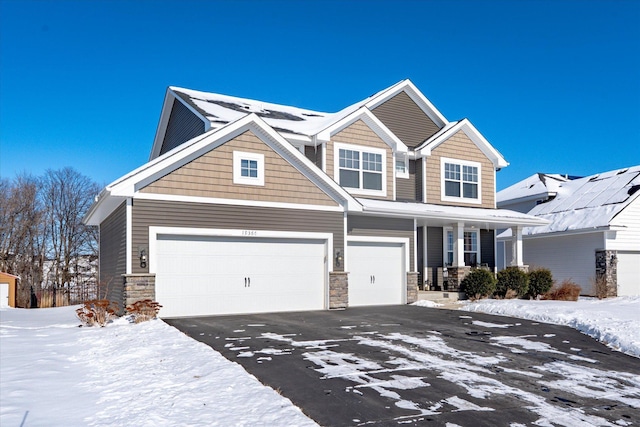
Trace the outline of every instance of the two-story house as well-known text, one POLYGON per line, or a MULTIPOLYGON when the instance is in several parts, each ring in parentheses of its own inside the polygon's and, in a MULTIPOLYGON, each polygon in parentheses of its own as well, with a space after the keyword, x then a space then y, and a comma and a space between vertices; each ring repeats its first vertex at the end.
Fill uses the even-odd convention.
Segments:
POLYGON ((411 303, 417 299, 418 287, 442 286, 445 266, 448 288, 455 291, 470 268, 482 264, 495 269, 496 229, 513 228, 513 264, 522 265, 521 240, 523 227, 546 224, 545 220, 513 211, 496 209, 496 172, 509 164, 467 119, 449 122, 409 80, 404 80, 334 114, 173 87, 167 90, 149 162, 105 187, 87 216, 86 223, 100 226, 100 281, 110 289, 110 298, 126 304, 147 296, 163 304, 163 317, 343 308, 348 306, 411 303))

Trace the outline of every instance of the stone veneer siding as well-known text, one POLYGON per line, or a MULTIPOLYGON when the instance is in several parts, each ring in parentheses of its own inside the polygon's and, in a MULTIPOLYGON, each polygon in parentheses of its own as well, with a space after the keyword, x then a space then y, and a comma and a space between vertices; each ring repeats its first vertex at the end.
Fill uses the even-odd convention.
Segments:
POLYGON ((132 274, 128 275, 123 275, 124 282, 123 284, 124 288, 122 301, 118 303, 123 305, 120 306, 120 314, 122 314, 127 306, 141 300, 149 299, 155 302, 155 274, 132 274))
POLYGON ((342 309, 348 307, 348 272, 329 272, 329 309, 342 309))
POLYGON ((412 304, 418 300, 418 272, 407 272, 407 304, 412 304))
POLYGON ((598 250, 595 252, 596 274, 595 293, 598 294, 598 286, 600 281, 604 279, 606 286, 606 297, 613 297, 617 296, 617 251, 611 250, 598 250))
POLYGON ((446 280, 447 283, 446 290, 451 291, 459 291, 461 283, 465 277, 469 274, 471 270, 471 266, 463 266, 459 267, 447 267, 448 276, 446 280))

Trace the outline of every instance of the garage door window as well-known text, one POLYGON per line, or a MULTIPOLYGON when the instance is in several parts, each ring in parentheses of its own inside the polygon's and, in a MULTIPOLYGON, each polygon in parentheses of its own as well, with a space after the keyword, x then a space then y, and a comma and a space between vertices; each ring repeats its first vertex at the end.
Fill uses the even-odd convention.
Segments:
POLYGON ((233 164, 234 184, 254 185, 263 186, 264 184, 264 154, 233 151, 233 164))

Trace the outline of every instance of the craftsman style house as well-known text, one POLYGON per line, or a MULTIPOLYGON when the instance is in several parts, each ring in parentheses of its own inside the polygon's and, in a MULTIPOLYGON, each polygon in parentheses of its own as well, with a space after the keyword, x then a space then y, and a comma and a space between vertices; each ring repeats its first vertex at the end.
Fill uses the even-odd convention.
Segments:
POLYGON ((513 229, 513 265, 522 265, 522 227, 547 224, 545 220, 509 210, 496 209, 496 172, 509 164, 467 119, 449 122, 410 81, 404 80, 336 113, 324 113, 263 102, 172 87, 167 90, 149 162, 107 186, 97 198, 85 221, 100 226, 100 281, 109 285, 111 298, 125 304, 147 296, 163 304, 163 317, 343 308, 348 306, 409 303, 416 300, 419 287, 457 289, 462 278, 472 268, 482 265, 495 270, 496 229, 513 229))

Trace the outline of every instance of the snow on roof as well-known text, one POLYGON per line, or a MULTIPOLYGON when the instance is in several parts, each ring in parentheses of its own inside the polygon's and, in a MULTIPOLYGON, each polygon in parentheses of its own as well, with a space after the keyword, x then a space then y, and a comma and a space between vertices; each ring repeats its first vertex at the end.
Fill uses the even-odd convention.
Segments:
POLYGON ((543 196, 553 195, 557 192, 560 185, 570 179, 569 177, 557 174, 551 174, 537 173, 496 193, 496 199, 498 203, 538 197, 543 196))
POLYGON ((525 229, 523 233, 528 235, 589 229, 609 226, 614 217, 640 195, 640 165, 623 169, 611 171, 561 183, 557 189, 557 195, 554 199, 536 206, 528 214, 552 221, 549 225, 537 228, 525 229))
POLYGON ((515 211, 504 209, 496 209, 440 205, 418 202, 403 202, 357 198, 356 200, 363 206, 364 212, 393 214, 399 216, 415 217, 436 220, 441 220, 448 224, 458 219, 472 225, 476 225, 490 229, 505 228, 515 225, 530 226, 547 224, 545 220, 515 211))

